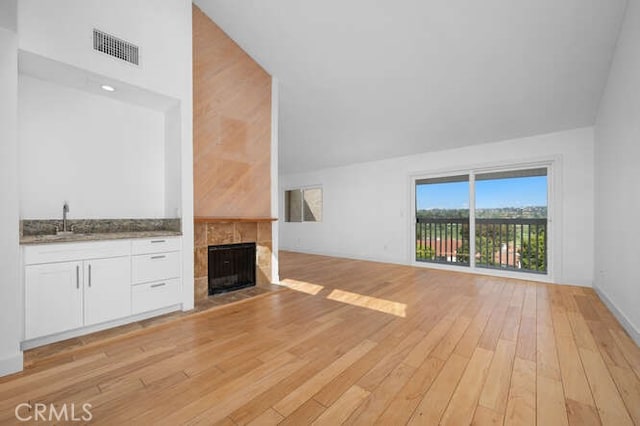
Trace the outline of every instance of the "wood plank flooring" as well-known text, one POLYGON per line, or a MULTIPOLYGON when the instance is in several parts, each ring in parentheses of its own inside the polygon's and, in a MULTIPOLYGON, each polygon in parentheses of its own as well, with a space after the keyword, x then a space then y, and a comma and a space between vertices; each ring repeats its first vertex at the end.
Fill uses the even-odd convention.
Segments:
POLYGON ((289 289, 246 302, 188 316, 144 330, 46 356, 33 358, 24 373, 0 379, 0 424, 16 424, 14 409, 19 404, 91 404, 92 424, 333 425, 341 424, 422 425, 436 424, 575 425, 640 425, 640 351, 592 290, 386 264, 280 252, 281 277, 289 289))

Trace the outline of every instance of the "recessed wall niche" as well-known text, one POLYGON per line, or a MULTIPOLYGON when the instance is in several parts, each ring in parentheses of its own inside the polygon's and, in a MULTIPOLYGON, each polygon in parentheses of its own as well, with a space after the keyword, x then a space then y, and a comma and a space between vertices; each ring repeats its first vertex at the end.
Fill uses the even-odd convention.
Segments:
POLYGON ((63 202, 67 201, 71 207, 70 218, 180 218, 180 104, 175 99, 95 74, 27 52, 20 52, 19 59, 20 68, 18 98, 20 182, 20 213, 22 219, 44 219, 60 217, 63 202), (104 91, 101 86, 106 84, 115 88, 113 92, 104 91))

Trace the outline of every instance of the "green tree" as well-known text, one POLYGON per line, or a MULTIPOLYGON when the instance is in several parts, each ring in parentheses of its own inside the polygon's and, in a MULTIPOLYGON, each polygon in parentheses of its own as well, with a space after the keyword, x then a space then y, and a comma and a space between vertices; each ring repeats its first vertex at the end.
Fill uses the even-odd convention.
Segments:
POLYGON ((459 237, 462 241, 461 246, 457 248, 456 263, 469 264, 470 260, 470 228, 468 224, 463 224, 461 228, 459 237))
POLYGON ((431 247, 427 246, 421 245, 419 241, 416 244, 416 260, 434 260, 435 258, 435 252, 431 247))
POLYGON ((546 241, 546 234, 544 230, 540 230, 537 234, 532 232, 530 239, 522 242, 521 262, 523 270, 524 269, 535 271, 544 272, 547 270, 546 241))

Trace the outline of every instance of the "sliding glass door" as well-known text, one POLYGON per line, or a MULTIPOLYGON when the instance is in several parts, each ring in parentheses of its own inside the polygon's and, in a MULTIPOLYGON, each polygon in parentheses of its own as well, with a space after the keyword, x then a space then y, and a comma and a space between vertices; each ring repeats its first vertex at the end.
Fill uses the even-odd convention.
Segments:
POLYGON ((453 176, 421 179, 415 180, 416 229, 416 261, 449 264, 475 268, 486 268, 546 274, 548 261, 548 184, 547 167, 489 172, 474 172, 453 176))
POLYGON ((469 196, 469 175, 463 175, 440 178, 426 179, 416 181, 416 260, 420 261, 464 265, 469 265, 469 237, 470 233, 469 196))
POLYGON ((476 267, 506 269, 529 272, 546 273, 547 257, 547 168, 475 174, 475 235, 476 267))

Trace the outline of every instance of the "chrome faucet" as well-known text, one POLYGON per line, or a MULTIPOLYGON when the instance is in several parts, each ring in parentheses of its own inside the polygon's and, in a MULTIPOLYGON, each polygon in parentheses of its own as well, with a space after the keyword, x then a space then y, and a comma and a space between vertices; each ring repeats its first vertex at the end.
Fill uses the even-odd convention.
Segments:
POLYGON ((68 233, 67 226, 67 214, 69 211, 69 206, 66 200, 63 206, 63 228, 62 232, 66 233, 67 231, 68 233))

